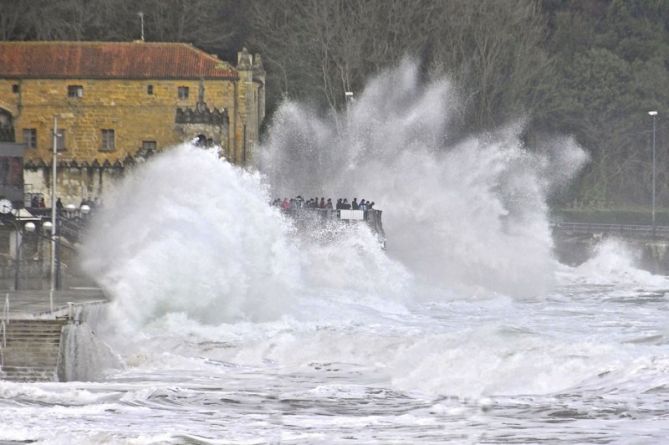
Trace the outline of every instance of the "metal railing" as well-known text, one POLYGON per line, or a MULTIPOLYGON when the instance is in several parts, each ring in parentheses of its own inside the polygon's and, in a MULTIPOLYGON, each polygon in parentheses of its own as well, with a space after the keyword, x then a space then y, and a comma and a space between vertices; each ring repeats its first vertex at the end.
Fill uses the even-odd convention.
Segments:
POLYGON ((555 222, 551 224, 552 229, 556 231, 565 231, 581 233, 614 233, 640 235, 656 235, 664 237, 669 237, 669 226, 636 225, 634 224, 613 224, 591 223, 563 222, 555 222))
POLYGON ((5 303, 4 301, 2 320, 0 320, 0 328, 2 332, 2 343, 0 349, 0 370, 4 365, 4 350, 7 344, 7 333, 6 335, 7 326, 9 323, 9 295, 8 292, 5 296, 5 303))
POLYGON ((2 343, 0 346, 0 372, 4 366, 4 350, 6 347, 6 328, 5 321, 3 320, 1 321, 0 322, 0 328, 2 331, 2 343))
POLYGON ((10 306, 9 293, 6 293, 5 298, 5 300, 3 308, 3 321, 6 321, 7 324, 9 324, 9 310, 10 306))

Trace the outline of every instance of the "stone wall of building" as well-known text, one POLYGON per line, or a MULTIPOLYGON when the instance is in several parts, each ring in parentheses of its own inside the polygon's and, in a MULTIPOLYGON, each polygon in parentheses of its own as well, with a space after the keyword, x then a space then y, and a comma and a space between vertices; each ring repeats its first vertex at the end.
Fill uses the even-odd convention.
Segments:
MULTIPOLYGON (((6 106, 10 111, 17 110, 13 116, 17 142, 23 142, 23 130, 33 128, 37 130, 37 147, 26 151, 26 161, 51 161, 53 117, 58 115, 58 128, 65 131, 65 147, 60 156, 60 162, 76 161, 92 163, 95 159, 100 163, 122 161, 129 156, 135 156, 142 146, 142 141, 155 141, 158 151, 181 141, 175 127, 175 115, 177 107, 195 107, 198 97, 199 80, 142 80, 30 79, 20 80, 0 79, 0 107, 6 106), (115 149, 110 151, 102 149, 102 129, 113 129, 115 133, 115 149), (68 97, 68 86, 83 86, 83 97, 68 97), (178 98, 178 90, 181 86, 189 89, 189 97, 183 101, 178 98), (11 93, 14 84, 19 85, 20 93, 11 93), (149 86, 153 86, 153 94, 146 93, 149 86), (8 97, 8 92, 14 96, 14 102, 8 97)), ((231 80, 205 80, 204 85, 206 94, 205 99, 209 107, 235 110, 235 82, 231 80)), ((241 141, 229 140, 228 144, 232 146, 239 145, 241 141)))
POLYGON ((264 73, 260 57, 251 55, 245 49, 239 53, 238 66, 234 69, 240 78, 169 79, 104 79, 0 78, 0 108, 11 115, 17 142, 25 143, 24 129, 36 129, 36 147, 25 149, 25 181, 27 193, 41 193, 49 203, 51 195, 51 172, 54 116, 58 117, 58 130, 64 132, 64 149, 58 153, 57 195, 66 203, 78 204, 82 199, 98 197, 123 174, 124 169, 145 157, 145 147, 155 145, 155 151, 161 151, 201 133, 221 147, 221 155, 236 164, 247 165, 257 144, 259 129, 265 114, 264 73), (199 122, 176 123, 177 110, 204 110, 211 115, 225 113, 226 124, 199 122), (103 130, 114 130, 114 148, 110 150, 103 147, 103 130), (67 87, 82 87, 81 97, 70 97, 67 87), (188 98, 179 98, 179 88, 188 88, 188 98))

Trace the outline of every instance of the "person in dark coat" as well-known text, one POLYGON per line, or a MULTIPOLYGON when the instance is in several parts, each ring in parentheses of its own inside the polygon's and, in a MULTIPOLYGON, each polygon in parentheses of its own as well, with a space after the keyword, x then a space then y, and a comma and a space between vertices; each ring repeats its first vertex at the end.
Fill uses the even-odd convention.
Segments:
POLYGON ((351 204, 351 208, 354 210, 359 210, 359 205, 357 201, 357 197, 356 199, 355 196, 351 204))

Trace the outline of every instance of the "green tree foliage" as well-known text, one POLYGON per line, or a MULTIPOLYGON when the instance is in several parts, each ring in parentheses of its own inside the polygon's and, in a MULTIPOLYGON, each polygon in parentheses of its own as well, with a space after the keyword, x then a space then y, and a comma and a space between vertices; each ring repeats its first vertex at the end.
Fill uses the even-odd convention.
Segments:
MULTIPOLYGON (((556 73, 549 81, 552 93, 542 112, 535 115, 534 131, 563 132, 574 134, 579 142, 591 153, 591 162, 579 183, 578 200, 587 206, 647 205, 651 192, 652 158, 650 144, 651 119, 647 112, 654 109, 660 112, 657 131, 657 170, 659 179, 666 178, 668 174, 666 136, 668 127, 661 118, 669 103, 669 36, 667 32, 669 8, 669 2, 653 0, 594 0, 589 2, 567 1, 546 3, 545 14, 550 14, 551 36, 548 47, 556 59, 556 73)), ((669 201, 669 191, 664 181, 658 181, 658 202, 669 201)))
POLYGON ((569 199, 590 206, 646 206, 650 195, 651 150, 650 141, 652 122, 647 112, 658 109, 657 130, 658 203, 669 206, 669 7, 668 0, 402 0, 0 0, 0 40, 91 40, 130 41, 140 38, 138 11, 144 12, 146 41, 185 41, 232 61, 242 45, 263 55, 268 77, 267 93, 270 112, 286 97, 307 101, 324 110, 338 110, 345 106, 345 91, 361 91, 368 77, 410 55, 421 62, 426 77, 450 76, 461 99, 455 122, 459 136, 489 130, 521 118, 527 122, 526 137, 529 142, 557 134, 572 134, 591 155, 591 161, 569 199))

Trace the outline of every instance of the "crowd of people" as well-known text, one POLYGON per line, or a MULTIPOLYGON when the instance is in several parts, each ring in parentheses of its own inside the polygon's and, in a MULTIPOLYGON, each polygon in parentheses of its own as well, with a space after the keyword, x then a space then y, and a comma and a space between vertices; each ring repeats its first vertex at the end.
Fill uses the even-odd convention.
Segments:
MULTIPOLYGON (((31 197, 30 204, 30 208, 38 209, 47 207, 44 196, 38 195, 36 194, 31 197)), ((102 204, 100 199, 96 197, 95 199, 89 199, 87 198, 82 200, 80 206, 88 205, 91 210, 97 207, 101 207, 102 204)), ((56 207, 59 211, 64 209, 64 206, 60 197, 58 197, 56 201, 56 207)))
POLYGON ((44 197, 42 196, 33 195, 31 199, 31 208, 46 208, 46 205, 44 197))
POLYGON ((294 198, 283 198, 283 200, 276 198, 271 204, 284 210, 303 209, 301 208, 314 209, 360 210, 366 211, 374 209, 375 203, 364 199, 358 200, 354 197, 350 204, 346 198, 339 198, 334 206, 331 198, 320 197, 311 198, 305 201, 303 197, 299 195, 294 198))

